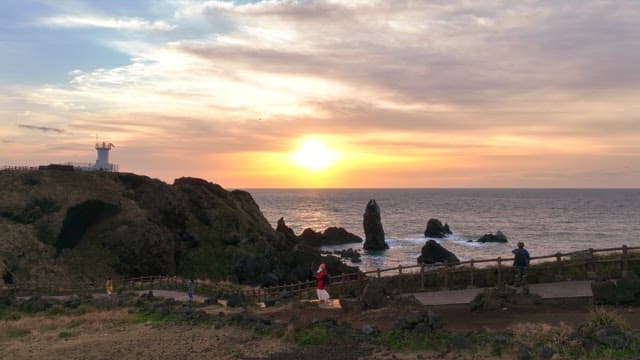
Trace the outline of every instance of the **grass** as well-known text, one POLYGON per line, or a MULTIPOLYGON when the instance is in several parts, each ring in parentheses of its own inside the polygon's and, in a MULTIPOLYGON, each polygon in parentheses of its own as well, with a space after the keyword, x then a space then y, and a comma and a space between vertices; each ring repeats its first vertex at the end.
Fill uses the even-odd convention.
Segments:
POLYGON ((592 310, 590 315, 590 319, 585 329, 585 333, 589 334, 593 334, 602 329, 611 329, 609 328, 617 329, 625 331, 630 329, 630 326, 627 321, 614 312, 608 311, 604 308, 600 307, 597 307, 592 310))
POLYGON ((314 326, 310 328, 298 330, 295 337, 296 343, 300 345, 325 345, 331 343, 335 338, 329 333, 325 327, 321 326, 314 326))
POLYGON ((69 339, 75 337, 79 335, 79 333, 75 332, 63 331, 59 333, 58 336, 61 339, 69 339))

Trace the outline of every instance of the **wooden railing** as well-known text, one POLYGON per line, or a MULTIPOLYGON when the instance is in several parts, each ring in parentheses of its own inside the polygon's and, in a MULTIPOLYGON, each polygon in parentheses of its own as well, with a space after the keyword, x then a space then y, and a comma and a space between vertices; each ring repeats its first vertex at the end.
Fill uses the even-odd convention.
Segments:
MULTIPOLYGON (((396 289, 403 289, 403 278, 411 278, 414 283, 418 282, 419 286, 412 289, 414 291, 424 290, 427 277, 440 277, 440 288, 448 288, 452 285, 450 281, 453 274, 465 273, 466 277, 465 287, 472 287, 477 285, 478 272, 495 272, 493 284, 482 284, 495 286, 511 279, 506 279, 506 273, 511 272, 513 257, 495 258, 477 260, 473 259, 452 263, 443 263, 432 265, 421 264, 392 267, 351 274, 332 276, 331 288, 335 288, 357 282, 363 282, 371 278, 385 278, 388 282, 397 284, 396 289)), ((629 265, 630 261, 640 262, 640 253, 631 253, 640 249, 640 247, 629 247, 624 245, 618 248, 590 249, 585 250, 531 257, 531 271, 547 270, 556 271, 557 275, 561 275, 562 271, 567 267, 585 266, 594 269, 599 264, 613 264, 618 263, 621 271, 629 271, 629 265), (619 256, 596 256, 605 253, 613 253, 619 253, 619 256)), ((289 284, 263 288, 263 292, 268 297, 284 292, 298 294, 307 292, 316 285, 315 281, 307 281, 293 284, 289 284)), ((555 276, 557 280, 561 276, 555 276)))
MULTIPOLYGON (((331 288, 333 293, 349 286, 362 286, 368 279, 375 278, 382 279, 390 288, 402 291, 419 291, 455 287, 494 286, 508 282, 508 276, 512 269, 510 263, 515 259, 498 257, 489 259, 470 260, 453 263, 407 265, 361 272, 336 275, 331 276, 331 288)), ((616 269, 607 277, 618 277, 629 271, 631 262, 640 266, 640 247, 629 247, 624 245, 618 248, 592 249, 532 257, 530 271, 531 275, 539 272, 546 277, 556 274, 552 281, 566 280, 565 272, 572 267, 580 267, 579 273, 586 276, 590 272, 595 272, 599 266, 613 264, 616 269)), ((314 296, 315 280, 287 284, 269 287, 249 287, 206 280, 195 280, 196 293, 207 296, 235 295, 244 300, 262 301, 281 297, 302 296, 314 296)), ((92 282, 58 283, 54 284, 33 282, 16 285, 5 285, 0 288, 0 293, 5 292, 16 294, 41 293, 51 295, 70 293, 88 293, 104 291, 104 282, 92 282)), ((115 291, 124 290, 172 289, 186 291, 188 280, 180 277, 158 276, 144 276, 122 279, 114 279, 115 291)))

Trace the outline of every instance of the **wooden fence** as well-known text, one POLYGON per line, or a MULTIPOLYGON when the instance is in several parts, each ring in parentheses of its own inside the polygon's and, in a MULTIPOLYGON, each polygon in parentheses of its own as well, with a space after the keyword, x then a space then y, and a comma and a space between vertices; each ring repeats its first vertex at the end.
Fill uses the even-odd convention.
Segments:
MULTIPOLYGON (((513 257, 503 258, 495 258, 429 265, 423 264, 409 265, 380 269, 352 274, 343 274, 331 277, 331 288, 340 291, 339 287, 356 283, 362 283, 371 278, 382 279, 392 289, 403 291, 423 291, 429 289, 446 289, 458 287, 495 286, 509 282, 512 278, 512 267, 513 257), (479 280, 484 274, 484 281, 479 280)), ((624 245, 618 248, 590 249, 565 253, 558 253, 542 256, 531 257, 530 277, 538 272, 546 273, 545 280, 552 274, 551 281, 568 280, 574 280, 578 277, 586 278, 599 277, 619 277, 630 270, 630 263, 640 264, 640 247, 629 247, 624 245), (606 267, 601 265, 613 265, 614 269, 607 274, 597 276, 597 270, 606 267), (568 269, 578 269, 581 276, 575 276, 569 279, 568 269)), ((263 288, 262 292, 267 298, 278 296, 282 293, 295 294, 308 293, 310 289, 315 288, 315 280, 297 283, 263 288)))
MULTIPOLYGON (((398 292, 409 292, 439 289, 494 286, 507 283, 512 279, 512 257, 506 258, 496 258, 427 265, 423 264, 402 266, 331 276, 331 291, 333 296, 349 291, 357 293, 368 279, 374 278, 381 279, 388 289, 398 292)), ((613 278, 622 276, 631 269, 631 265, 640 272, 640 247, 629 247, 624 245, 618 248, 591 249, 533 257, 528 272, 532 283, 539 282, 584 279, 595 277, 613 278)), ((196 293, 207 296, 223 296, 236 295, 242 300, 263 301, 276 298, 314 296, 315 280, 287 284, 269 287, 247 287, 224 282, 216 282, 208 280, 195 280, 196 293)), ((51 295, 70 293, 91 293, 104 291, 104 282, 92 282, 58 283, 54 284, 33 282, 17 285, 6 285, 0 288, 0 293, 27 294, 39 293, 51 295)), ((186 291, 188 280, 180 277, 156 276, 145 276, 113 280, 116 291, 127 290, 171 289, 181 291, 186 291)))

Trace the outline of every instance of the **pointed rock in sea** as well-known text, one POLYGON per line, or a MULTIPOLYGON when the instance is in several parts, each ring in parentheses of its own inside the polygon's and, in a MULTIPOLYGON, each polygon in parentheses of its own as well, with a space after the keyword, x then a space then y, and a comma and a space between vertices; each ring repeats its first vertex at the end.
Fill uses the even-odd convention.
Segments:
POLYGON ((372 199, 368 203, 365 210, 363 222, 365 234, 365 241, 363 247, 366 250, 385 250, 389 248, 388 244, 385 241, 385 236, 381 220, 381 214, 380 209, 376 201, 372 199))

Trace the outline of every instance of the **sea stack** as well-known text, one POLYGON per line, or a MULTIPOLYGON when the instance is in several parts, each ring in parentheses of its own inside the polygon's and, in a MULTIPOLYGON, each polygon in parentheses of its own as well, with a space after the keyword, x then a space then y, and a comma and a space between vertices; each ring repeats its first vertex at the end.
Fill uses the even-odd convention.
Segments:
POLYGON ((385 237, 381 219, 380 209, 376 201, 372 199, 368 203, 365 210, 363 222, 365 234, 365 241, 363 247, 366 250, 387 250, 389 247, 385 241, 385 237))

